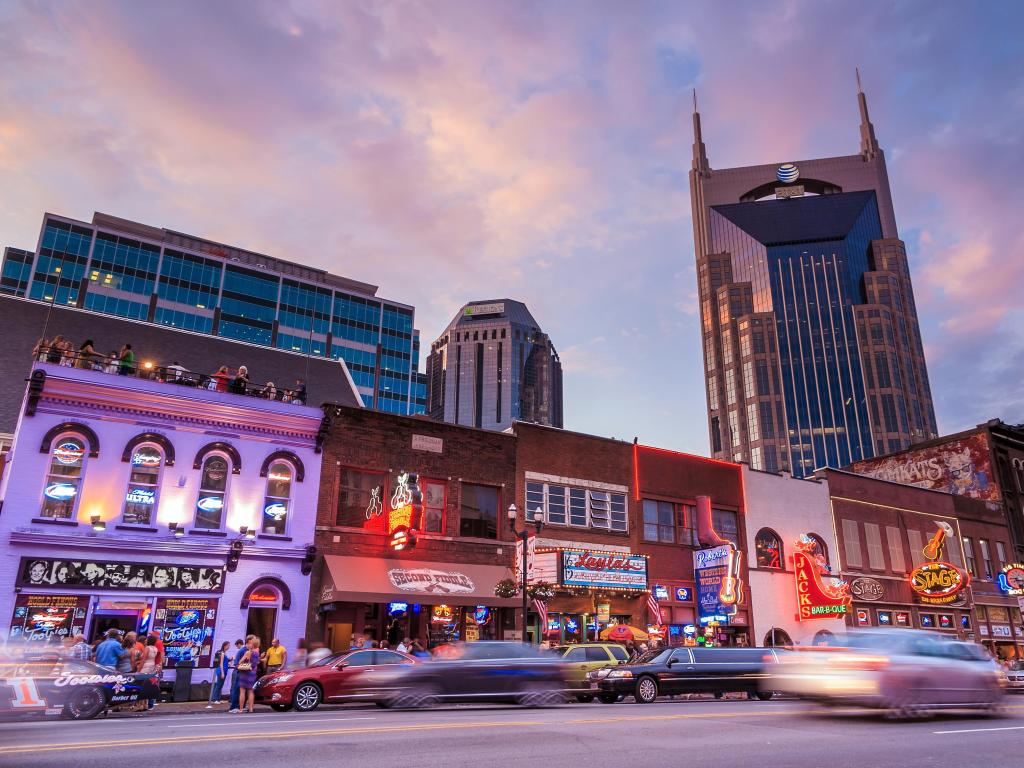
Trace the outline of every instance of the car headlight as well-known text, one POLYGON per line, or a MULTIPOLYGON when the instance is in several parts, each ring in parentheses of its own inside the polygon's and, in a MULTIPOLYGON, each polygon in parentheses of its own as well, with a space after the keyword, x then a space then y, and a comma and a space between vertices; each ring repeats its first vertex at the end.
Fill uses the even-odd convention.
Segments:
POLYGON ((282 683, 287 681, 293 677, 294 674, 288 673, 281 675, 277 676, 268 680, 268 684, 273 684, 282 683))
POLYGON ((633 673, 628 670, 613 670, 608 673, 607 678, 633 678, 633 673))

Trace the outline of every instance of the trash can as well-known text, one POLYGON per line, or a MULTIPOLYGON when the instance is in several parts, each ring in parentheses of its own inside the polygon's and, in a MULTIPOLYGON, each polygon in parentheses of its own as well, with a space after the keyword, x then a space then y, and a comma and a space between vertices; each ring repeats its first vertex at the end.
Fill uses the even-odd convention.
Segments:
POLYGON ((175 674, 173 692, 173 702, 188 702, 190 699, 192 677, 194 665, 191 661, 178 663, 175 667, 175 674))

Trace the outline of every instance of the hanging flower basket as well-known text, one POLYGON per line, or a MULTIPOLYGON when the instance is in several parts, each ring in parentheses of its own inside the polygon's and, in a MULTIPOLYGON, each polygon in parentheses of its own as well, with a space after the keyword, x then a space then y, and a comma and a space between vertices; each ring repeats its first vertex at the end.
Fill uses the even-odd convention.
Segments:
POLYGON ((516 596, 519 592, 519 588, 516 582, 509 578, 498 581, 494 588, 494 593, 496 597, 503 598, 511 598, 516 596))
POLYGON ((527 593, 531 599, 546 601, 550 600, 555 594, 555 589, 550 583, 539 581, 527 587, 527 593))

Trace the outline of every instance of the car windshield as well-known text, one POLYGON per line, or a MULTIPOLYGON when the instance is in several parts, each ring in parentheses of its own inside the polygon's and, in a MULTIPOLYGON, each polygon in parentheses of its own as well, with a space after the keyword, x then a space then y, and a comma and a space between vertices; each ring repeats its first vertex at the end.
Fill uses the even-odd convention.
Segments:
POLYGON ((663 663, 666 661, 671 651, 667 649, 657 649, 645 652, 631 662, 633 664, 640 664, 663 663))
POLYGON ((1013 671, 1024 671, 1024 661, 1016 661, 1011 665, 1010 669, 1013 671))
POLYGON ((316 667, 329 666, 334 664, 346 657, 351 652, 345 652, 332 655, 319 660, 315 662, 310 666, 316 667))

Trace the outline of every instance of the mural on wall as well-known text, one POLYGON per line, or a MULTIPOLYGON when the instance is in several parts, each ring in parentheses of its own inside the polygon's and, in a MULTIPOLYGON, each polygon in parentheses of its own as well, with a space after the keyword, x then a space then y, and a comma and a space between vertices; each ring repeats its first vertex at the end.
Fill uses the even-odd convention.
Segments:
POLYGON ((965 438, 922 449, 904 452, 898 455, 856 462, 850 467, 854 472, 875 478, 988 501, 1000 501, 1000 493, 994 483, 990 455, 985 434, 980 433, 965 438))

